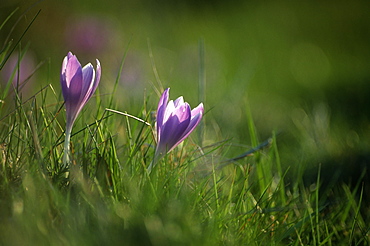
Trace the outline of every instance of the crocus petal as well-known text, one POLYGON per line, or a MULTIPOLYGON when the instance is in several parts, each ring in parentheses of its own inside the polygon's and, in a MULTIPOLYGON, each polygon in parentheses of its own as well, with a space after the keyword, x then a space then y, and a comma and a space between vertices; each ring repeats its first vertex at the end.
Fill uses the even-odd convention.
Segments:
POLYGON ((175 146, 176 143, 186 130, 187 129, 190 122, 191 116, 191 112, 190 107, 188 104, 184 104, 176 110, 173 115, 170 116, 161 129, 159 142, 164 144, 167 151, 167 152, 172 150, 175 146))
POLYGON ((65 77, 65 73, 68 61, 68 56, 66 56, 63 60, 61 72, 61 81, 65 81, 64 82, 66 81, 65 77))
POLYGON ((81 92, 80 102, 81 104, 85 104, 89 99, 92 95, 92 89, 94 85, 95 77, 95 71, 92 65, 89 63, 82 69, 83 75, 82 91, 81 92))
POLYGON ((97 58, 96 61, 97 64, 96 69, 96 74, 95 78, 93 91, 95 92, 96 89, 100 81, 101 75, 101 67, 100 62, 97 58))
POLYGON ((85 94, 87 93, 92 86, 95 79, 95 72, 93 67, 91 63, 89 63, 82 68, 83 78, 82 93, 85 94))
POLYGON ((157 125, 157 133, 159 137, 161 127, 162 127, 164 115, 166 111, 167 104, 169 96, 169 88, 163 92, 163 93, 160 99, 158 104, 157 115, 157 121, 156 119, 157 125))
MULTIPOLYGON (((75 76, 69 81, 69 85, 67 88, 67 96, 66 100, 71 104, 78 104, 78 103, 80 99, 82 88, 82 82, 81 84, 82 76, 82 70, 80 69, 79 68, 76 72, 75 76)), ((68 77, 67 80, 68 82, 68 77)))
POLYGON ((184 104, 184 100, 182 96, 181 96, 174 101, 174 106, 177 107, 182 104, 184 104))
POLYGON ((100 81, 101 75, 101 67, 100 63, 98 59, 96 59, 97 66, 96 67, 95 75, 95 79, 93 83, 93 87, 92 85, 91 90, 89 98, 94 94, 97 88, 100 81))
POLYGON ((68 61, 68 57, 69 53, 68 54, 63 60, 61 74, 60 80, 61 80, 62 91, 64 99, 66 99, 68 95, 67 91, 68 89, 66 78, 66 69, 68 61))
POLYGON ((178 118, 176 117, 171 117, 165 124, 164 126, 163 124, 162 130, 158 137, 158 142, 156 151, 163 152, 162 154, 166 153, 173 146, 169 146, 169 142, 173 135, 175 131, 179 124, 178 118))
POLYGON ((75 56, 70 53, 68 53, 63 62, 62 66, 61 81, 64 100, 73 103, 77 103, 79 99, 81 91, 81 84, 80 82, 83 78, 81 66, 79 62, 75 56))
POLYGON ((201 113, 202 115, 204 111, 204 108, 203 103, 200 103, 197 107, 192 110, 191 113, 192 117, 193 117, 201 113))
POLYGON ((89 88, 89 91, 87 93, 87 99, 85 99, 86 101, 90 99, 90 98, 95 92, 100 81, 101 75, 101 68, 100 63, 98 59, 96 59, 97 64, 96 71, 96 73, 93 69, 94 73, 94 77, 92 78, 91 85, 89 88))
POLYGON ((184 122, 183 121, 191 118, 191 109, 189 104, 188 103, 184 103, 175 108, 174 112, 173 110, 173 115, 176 115, 178 117, 180 122, 184 122))
POLYGON ((65 76, 67 84, 68 89, 74 81, 81 81, 82 79, 82 72, 81 65, 78 60, 76 56, 72 56, 68 58, 67 64, 65 70, 65 76))
MULTIPOLYGON (((194 116, 192 116, 190 123, 189 123, 187 128, 183 133, 181 137, 178 137, 178 141, 175 144, 175 146, 179 144, 189 136, 190 134, 196 127, 200 122, 202 118, 203 112, 203 104, 201 104, 196 108, 199 108, 199 113, 194 116)), ((193 113, 194 109, 193 110, 191 113, 193 113)))
POLYGON ((166 109, 163 116, 163 124, 171 117, 176 108, 174 105, 173 101, 171 100, 170 100, 167 105, 166 108, 166 109))

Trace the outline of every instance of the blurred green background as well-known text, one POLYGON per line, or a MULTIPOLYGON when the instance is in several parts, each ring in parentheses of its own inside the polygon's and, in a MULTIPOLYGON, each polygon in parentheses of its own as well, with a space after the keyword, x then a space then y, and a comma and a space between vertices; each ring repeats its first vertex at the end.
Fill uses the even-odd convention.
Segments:
MULTIPOLYGON (((99 89, 100 95, 109 97, 119 70, 121 60, 128 48, 117 95, 117 109, 139 116, 146 95, 150 96, 150 105, 154 111, 158 98, 153 86, 159 87, 155 71, 164 87, 171 87, 171 99, 182 95, 194 107, 202 97, 207 111, 205 145, 232 137, 231 155, 245 151, 250 144, 247 122, 247 107, 250 107, 261 141, 271 136, 273 131, 282 132, 278 139, 284 166, 294 166, 306 163, 317 164, 325 160, 346 160, 347 156, 368 158, 369 149, 370 123, 370 1, 195 1, 170 1, 122 0, 100 1, 45 0, 40 2, 3 0, 0 4, 0 14, 2 22, 16 7, 20 8, 1 31, 1 46, 11 32, 10 39, 18 39, 37 12, 41 11, 21 42, 22 47, 30 44, 27 53, 33 61, 32 66, 44 62, 32 77, 23 93, 30 95, 50 83, 58 90, 60 66, 63 58, 70 50, 78 56, 82 64, 93 62, 97 58, 101 61, 103 73, 99 89), (205 97, 199 95, 199 71, 205 71, 205 97), (204 43, 204 70, 200 69, 200 50, 204 43), (15 30, 11 30, 19 17, 15 30)), ((351 163, 344 161, 344 166, 358 165, 357 159, 351 163)))

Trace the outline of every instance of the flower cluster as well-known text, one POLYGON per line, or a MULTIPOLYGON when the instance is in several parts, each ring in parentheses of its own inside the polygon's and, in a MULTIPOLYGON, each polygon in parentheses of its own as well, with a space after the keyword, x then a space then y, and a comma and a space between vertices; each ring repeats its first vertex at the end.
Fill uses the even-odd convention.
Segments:
MULTIPOLYGON (((159 159, 172 150, 190 135, 190 134, 200 122, 204 112, 204 108, 202 103, 193 109, 184 100, 182 96, 173 101, 169 99, 169 87, 163 93, 158 103, 156 127, 157 137, 157 144, 154 159, 148 169, 151 170, 152 168, 159 159)), ((74 122, 84 106, 94 93, 99 83, 101 75, 101 68, 99 60, 96 60, 97 64, 96 71, 90 63, 82 68, 76 56, 75 57, 70 51, 63 61, 61 75, 61 83, 63 95, 65 102, 66 113, 67 117, 66 126, 66 132, 64 161, 64 165, 67 166, 70 160, 69 154, 69 148, 71 132, 74 122)))

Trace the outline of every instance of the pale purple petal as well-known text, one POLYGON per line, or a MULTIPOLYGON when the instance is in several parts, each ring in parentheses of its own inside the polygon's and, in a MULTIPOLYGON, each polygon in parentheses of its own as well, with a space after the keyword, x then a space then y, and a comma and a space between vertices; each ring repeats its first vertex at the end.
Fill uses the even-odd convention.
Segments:
POLYGON ((61 84, 63 97, 66 101, 68 95, 67 91, 68 89, 66 80, 65 76, 65 72, 63 71, 62 70, 60 81, 61 79, 61 84))
POLYGON ((169 89, 171 88, 167 88, 163 93, 160 99, 158 104, 157 115, 157 133, 159 137, 160 132, 160 128, 162 127, 164 115, 166 111, 167 104, 169 96, 169 89))
POLYGON ((182 104, 184 104, 184 100, 182 96, 181 96, 174 101, 174 106, 177 107, 182 104))
MULTIPOLYGON (((178 137, 178 141, 175 144, 176 147, 179 144, 188 137, 200 122, 202 118, 203 113, 203 109, 197 114, 198 115, 193 116, 188 126, 180 137, 178 137)), ((201 106, 203 107, 203 105, 201 106)))
POLYGON ((172 116, 174 111, 176 110, 176 108, 173 101, 171 100, 167 103, 166 109, 164 113, 163 120, 163 125, 168 119, 168 118, 172 116))
POLYGON ((91 63, 89 63, 82 68, 83 78, 82 93, 85 94, 87 93, 92 86, 95 79, 95 72, 93 67, 91 63))
POLYGON ((168 147, 168 151, 170 151, 178 145, 184 138, 181 137, 186 133, 186 132, 191 122, 191 111, 190 106, 187 106, 185 111, 180 122, 177 127, 175 127, 174 131, 171 136, 171 137, 167 142, 168 147))
POLYGON ((69 59, 74 56, 75 57, 72 52, 69 51, 67 55, 68 60, 69 59))
POLYGON ((176 148, 176 142, 177 140, 183 133, 187 128, 190 122, 190 107, 185 107, 184 110, 184 115, 186 115, 187 116, 182 116, 182 120, 176 115, 172 115, 165 123, 162 127, 161 132, 161 136, 159 142, 159 149, 166 152, 171 151, 175 146, 176 148))
POLYGON ((177 140, 176 139, 182 135, 183 133, 187 128, 190 122, 191 118, 191 113, 190 106, 186 104, 185 104, 178 108, 177 108, 165 122, 162 126, 161 133, 161 141, 167 142, 171 142, 175 143, 177 141, 170 141, 173 139, 177 140), (165 135, 169 137, 167 138, 162 136, 164 136, 165 135))
POLYGON ((65 94, 68 88, 67 86, 66 75, 66 70, 69 58, 72 56, 73 56, 71 52, 69 52, 65 58, 63 60, 61 72, 61 78, 60 78, 61 80, 63 96, 65 97, 68 94, 65 94))
POLYGON ((96 59, 97 62, 96 73, 93 69, 94 73, 94 77, 92 82, 91 80, 91 85, 89 89, 86 101, 88 101, 90 98, 95 92, 97 88, 100 81, 101 75, 101 68, 100 63, 98 59, 96 59))
POLYGON ((70 113, 74 113, 79 109, 77 109, 81 95, 82 84, 81 82, 83 78, 82 71, 80 64, 75 56, 72 56, 68 61, 66 68, 65 75, 66 73, 66 86, 64 96, 65 94, 66 107, 67 111, 73 111, 70 113))
POLYGON ((95 78, 91 91, 90 97, 91 97, 93 93, 94 94, 99 84, 101 76, 101 68, 100 61, 97 59, 96 58, 97 65, 96 67, 95 78))
POLYGON ((177 116, 178 117, 180 122, 183 122, 184 120, 191 119, 191 109, 189 104, 188 103, 184 103, 175 108, 175 109, 172 114, 177 116))
POLYGON ((191 113, 192 117, 193 117, 198 114, 200 113, 203 114, 204 110, 204 108, 203 103, 200 103, 197 107, 192 110, 191 113))
POLYGON ((99 60, 97 58, 96 61, 97 64, 96 69, 96 73, 93 92, 94 93, 100 81, 101 77, 101 65, 99 60))
POLYGON ((97 62, 97 73, 95 73, 95 71, 90 63, 86 65, 83 69, 83 73, 85 68, 84 80, 83 83, 85 87, 81 95, 83 97, 79 100, 81 105, 79 111, 76 113, 79 113, 83 107, 95 92, 100 81, 101 71, 100 63, 98 59, 97 62))
POLYGON ((179 124, 178 118, 176 117, 171 117, 162 127, 162 131, 158 139, 157 151, 161 150, 160 151, 165 153, 173 146, 169 146, 169 142, 177 128, 179 124))
POLYGON ((68 60, 65 71, 65 76, 67 84, 68 89, 73 81, 81 81, 82 79, 82 70, 81 65, 76 57, 76 56, 73 55, 69 57, 68 60))
POLYGON ((82 74, 80 72, 80 68, 81 70, 80 64, 77 59, 73 54, 69 52, 67 56, 64 59, 62 64, 61 79, 62 90, 64 99, 66 100, 69 98, 70 94, 70 86, 73 81, 79 80, 82 78, 82 74))
POLYGON ((67 56, 63 59, 62 65, 61 76, 62 74, 65 78, 65 71, 67 66, 68 60, 68 56, 67 56))
POLYGON ((89 63, 82 69, 83 75, 82 88, 80 102, 81 104, 85 104, 89 99, 92 95, 92 89, 94 85, 95 77, 95 71, 91 63, 89 63))

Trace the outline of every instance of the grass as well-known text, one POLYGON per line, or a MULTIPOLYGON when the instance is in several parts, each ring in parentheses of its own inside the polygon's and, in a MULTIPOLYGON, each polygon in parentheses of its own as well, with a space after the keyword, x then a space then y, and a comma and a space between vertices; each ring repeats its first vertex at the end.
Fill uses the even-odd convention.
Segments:
MULTIPOLYGON (((246 119, 251 143, 248 149, 243 146, 243 154, 236 157, 231 149, 235 144, 232 139, 216 138, 222 134, 207 134, 207 128, 212 127, 217 119, 211 118, 208 110, 205 115, 206 120, 198 136, 194 133, 182 144, 160 161, 150 174, 146 169, 153 159, 155 143, 153 133, 154 121, 151 116, 159 98, 149 89, 140 109, 135 112, 128 110, 129 114, 149 122, 150 126, 128 115, 114 112, 119 95, 116 92, 119 75, 109 96, 102 96, 98 91, 79 116, 72 132, 72 154, 73 164, 69 170, 62 168, 65 115, 60 88, 54 88, 50 83, 29 98, 23 98, 22 93, 12 82, 17 69, 2 90, 0 116, 0 245, 141 245, 367 245, 369 241, 369 206, 364 199, 366 185, 363 181, 366 170, 360 178, 351 183, 341 182, 325 186, 321 164, 316 169, 314 181, 306 182, 306 159, 297 159, 291 164, 282 163, 280 145, 280 135, 272 132, 270 139, 260 139, 258 128, 254 121, 248 98, 244 98, 246 119), (294 164, 300 168, 294 169, 286 168, 294 164)), ((5 64, 14 47, 9 43, 1 53, 1 64, 5 64)), ((205 75, 201 68, 200 77, 201 98, 206 98, 205 75)), ((18 45, 21 59, 28 46, 23 49, 18 45)), ((204 51, 204 42, 200 41, 200 57, 204 51)), ((301 136, 307 133, 301 129, 301 136)), ((121 69, 126 55, 124 53, 121 69)))
MULTIPOLYGON (((289 186, 285 180, 288 170, 283 170, 280 165, 278 139, 274 134, 270 146, 220 168, 220 160, 226 158, 228 142, 215 140, 215 144, 201 148, 190 139, 163 159, 149 175, 146 169, 154 155, 152 128, 145 124, 129 117, 101 110, 101 115, 96 120, 86 113, 94 108, 92 101, 80 117, 72 137, 74 164, 69 171, 71 175, 66 179, 65 170, 61 169, 64 114, 60 95, 55 94, 56 89, 49 86, 29 100, 23 101, 16 93, 14 99, 14 110, 2 117, 0 134, 1 144, 1 184, 0 188, 1 228, 1 243, 7 245, 17 245, 27 242, 34 245, 83 245, 120 244, 124 241, 126 245, 273 245, 363 245, 368 242, 368 227, 361 212, 362 190, 360 181, 355 187, 345 186, 334 188, 344 196, 332 201, 327 199, 320 189, 321 177, 317 175, 317 181, 309 187, 304 186, 302 177, 297 177, 289 186), (56 99, 52 104, 47 104, 45 100, 49 93, 56 99)), ((254 137, 250 142, 259 143, 252 117, 249 117, 249 129, 254 137)), ((142 112, 149 112, 153 109, 143 108, 142 112)), ((143 113, 140 117, 147 119, 151 118, 143 113)), ((103 101, 94 107, 104 105, 103 101)))

